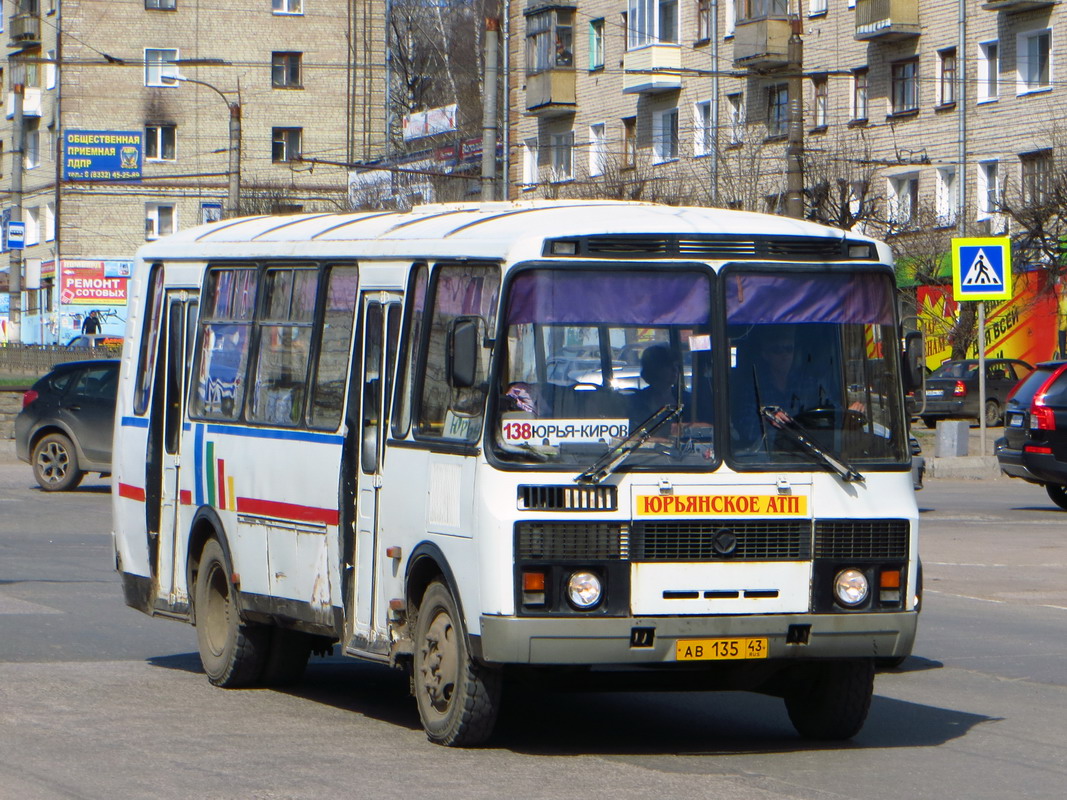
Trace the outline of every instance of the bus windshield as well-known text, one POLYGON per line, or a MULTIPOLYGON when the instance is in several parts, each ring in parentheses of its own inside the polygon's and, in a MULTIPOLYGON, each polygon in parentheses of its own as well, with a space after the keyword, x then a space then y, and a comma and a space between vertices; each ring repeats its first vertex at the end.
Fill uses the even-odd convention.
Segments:
POLYGON ((504 302, 504 333, 492 435, 493 452, 503 461, 585 469, 647 422, 665 418, 643 442, 627 444, 626 466, 711 470, 725 457, 736 469, 827 469, 827 462, 800 439, 851 465, 905 461, 907 455, 893 327, 893 285, 887 274, 736 270, 716 282, 710 270, 695 268, 557 269, 546 267, 521 270, 509 284, 504 302), (725 308, 726 336, 716 335, 713 322, 716 303, 725 308))

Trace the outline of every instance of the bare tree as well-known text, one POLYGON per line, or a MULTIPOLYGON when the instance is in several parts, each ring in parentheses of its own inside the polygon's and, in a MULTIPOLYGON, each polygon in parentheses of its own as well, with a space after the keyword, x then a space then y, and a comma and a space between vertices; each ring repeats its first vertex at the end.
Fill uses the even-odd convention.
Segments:
POLYGON ((805 196, 808 218, 829 225, 848 230, 858 226, 876 222, 884 206, 884 197, 875 189, 880 168, 873 159, 870 141, 863 130, 840 135, 830 142, 824 139, 821 148, 809 147, 804 151, 805 196))

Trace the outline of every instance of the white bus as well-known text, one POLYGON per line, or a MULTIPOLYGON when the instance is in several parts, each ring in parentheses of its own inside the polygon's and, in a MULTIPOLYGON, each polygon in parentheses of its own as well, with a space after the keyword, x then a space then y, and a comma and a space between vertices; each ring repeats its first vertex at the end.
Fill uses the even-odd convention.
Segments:
POLYGON ((312 653, 332 651, 407 669, 428 738, 447 745, 472 745, 488 738, 509 679, 564 676, 580 685, 754 690, 781 696, 799 734, 819 738, 849 738, 865 722, 876 670, 911 653, 922 590, 903 387, 916 379, 920 344, 900 331, 889 247, 860 235, 775 216, 638 203, 562 201, 425 206, 409 211, 243 218, 198 227, 145 245, 136 262, 122 362, 113 463, 114 545, 127 603, 143 612, 195 624, 204 672, 216 686, 275 685, 299 680, 312 653))

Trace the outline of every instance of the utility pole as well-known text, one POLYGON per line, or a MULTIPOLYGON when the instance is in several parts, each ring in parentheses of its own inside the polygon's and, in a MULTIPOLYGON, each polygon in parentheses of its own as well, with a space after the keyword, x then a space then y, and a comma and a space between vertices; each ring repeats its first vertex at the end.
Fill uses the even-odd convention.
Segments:
MULTIPOLYGON (((10 70, 13 80, 12 88, 13 100, 13 139, 10 222, 22 222, 24 153, 25 141, 24 116, 25 66, 15 59, 11 59, 10 70)), ((21 303, 23 259, 21 249, 13 248, 9 252, 9 306, 8 341, 14 343, 22 343, 21 326, 21 303)))
POLYGON ((788 98, 789 102, 788 137, 786 148, 786 171, 787 175, 786 216, 801 219, 804 215, 804 194, 803 157, 804 148, 803 129, 803 66, 802 19, 798 15, 790 17, 792 30, 787 49, 788 65, 788 98))
POLYGON ((498 43, 500 23, 498 18, 486 18, 485 23, 486 28, 485 45, 485 68, 483 110, 483 124, 481 174, 481 200, 486 201, 495 200, 496 154, 497 126, 498 43))

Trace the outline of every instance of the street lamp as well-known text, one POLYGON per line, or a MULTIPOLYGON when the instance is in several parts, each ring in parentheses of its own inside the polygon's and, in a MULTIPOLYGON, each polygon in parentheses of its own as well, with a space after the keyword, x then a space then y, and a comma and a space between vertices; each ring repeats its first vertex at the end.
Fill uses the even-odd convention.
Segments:
MULTIPOLYGON (((229 112, 229 149, 227 206, 223 217, 238 216, 240 205, 240 157, 242 109, 238 93, 238 99, 231 101, 224 92, 208 82, 179 75, 166 76, 167 80, 191 83, 203 86, 215 92, 227 105, 229 112)), ((177 65, 198 66, 227 64, 225 61, 210 59, 181 59, 168 62, 177 65)))

